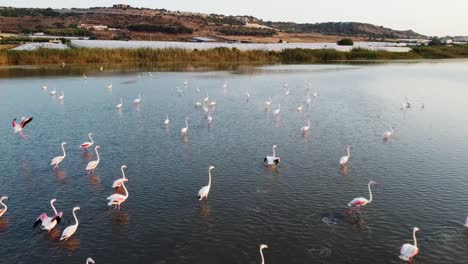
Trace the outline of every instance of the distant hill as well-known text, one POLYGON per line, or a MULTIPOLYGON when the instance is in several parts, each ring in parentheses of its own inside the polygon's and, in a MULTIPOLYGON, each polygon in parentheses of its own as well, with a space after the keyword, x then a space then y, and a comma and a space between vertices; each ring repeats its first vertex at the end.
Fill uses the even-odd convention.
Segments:
POLYGON ((161 9, 133 8, 119 5, 115 7, 97 7, 86 9, 47 9, 0 7, 0 30, 4 33, 34 33, 41 32, 52 35, 69 36, 88 36, 99 39, 171 40, 184 41, 192 41, 194 37, 207 37, 221 41, 235 41, 269 43, 285 41, 290 42, 333 42, 345 36, 360 40, 411 38, 422 38, 426 37, 411 30, 401 31, 370 24, 353 22, 335 22, 308 24, 302 24, 290 22, 274 22, 266 21, 250 16, 229 16, 188 12, 172 11, 161 9))

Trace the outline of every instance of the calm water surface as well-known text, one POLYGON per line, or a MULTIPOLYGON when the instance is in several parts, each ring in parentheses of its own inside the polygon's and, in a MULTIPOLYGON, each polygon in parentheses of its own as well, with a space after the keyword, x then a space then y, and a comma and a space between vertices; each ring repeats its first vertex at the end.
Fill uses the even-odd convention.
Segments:
POLYGON ((435 63, 360 65, 275 66, 259 68, 251 73, 223 72, 143 73, 139 79, 136 73, 88 75, 87 81, 79 76, 49 76, 0 79, 0 195, 8 195, 9 210, 0 220, 0 245, 3 263, 83 263, 88 255, 101 263, 260 263, 258 248, 262 242, 270 246, 264 251, 267 263, 403 263, 398 257, 400 245, 412 242, 412 226, 421 227, 418 235, 420 252, 413 263, 468 263, 468 232, 462 228, 468 212, 468 122, 468 60, 435 63), (121 164, 127 164, 129 198, 118 212, 107 206, 106 197, 113 193, 112 182, 119 177, 121 164), (56 208, 64 213, 63 221, 50 233, 31 228, 37 216, 43 212, 51 213, 49 200, 57 197, 56 208), (86 140, 88 132, 93 132, 96 143, 101 146, 101 163, 93 175, 88 176, 84 168, 89 161, 96 158, 94 152, 80 152, 77 147, 86 140), (379 183, 374 190, 374 201, 363 209, 360 216, 347 216, 347 203, 355 197, 368 197, 367 183, 371 178, 379 183), (208 127, 203 111, 193 108, 207 94, 218 103, 213 112, 214 123, 208 127), (24 129, 29 138, 25 140, 12 132, 10 124, 12 117, 33 116, 34 120, 24 129), (80 224, 74 236, 65 243, 58 241, 62 230, 74 222, 71 209, 75 206, 81 207, 77 214, 80 224), (196 199, 197 191, 207 183, 207 170, 210 164, 215 166, 209 200, 201 202, 196 199), (265 167, 262 160, 275 143, 282 162, 276 169, 265 167), (60 144, 67 141, 67 156, 56 173, 51 170, 50 160, 61 153, 60 144), (337 163, 348 143, 353 145, 350 162, 345 171, 337 163), (62 104, 40 88, 45 84, 66 94, 62 104), (306 106, 307 86, 305 80, 311 84, 311 92, 317 89, 318 97, 306 106), (382 135, 392 124, 395 128, 394 140, 382 142, 382 135), (188 137, 184 140, 180 134, 185 117, 189 117, 188 137), (406 96, 413 104, 412 108, 400 111, 400 104, 406 96), (311 120, 311 132, 304 137, 298 130, 311 120), (138 93, 142 94, 142 102, 139 108, 131 103, 138 93), (264 110, 263 103, 271 95, 273 102, 268 112, 264 110), (182 87, 185 79, 189 84, 178 97, 175 87, 182 87), (114 106, 124 97, 123 112, 118 112, 114 106), (274 118, 272 112, 281 103, 280 118, 274 118), (290 84, 290 97, 284 96, 284 83, 290 84), (171 121, 168 129, 162 125, 167 113, 171 121), (305 105, 303 113, 295 112, 300 103, 305 105), (246 102, 245 89, 249 90, 251 98, 246 102), (221 87, 225 80, 228 84, 226 91, 221 87), (112 92, 106 88, 109 83, 113 84, 112 92))

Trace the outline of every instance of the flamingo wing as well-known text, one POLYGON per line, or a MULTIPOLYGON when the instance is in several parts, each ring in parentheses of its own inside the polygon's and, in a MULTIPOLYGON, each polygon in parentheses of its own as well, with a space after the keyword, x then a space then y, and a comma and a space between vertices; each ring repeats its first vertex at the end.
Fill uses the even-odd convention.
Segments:
POLYGON ((80 149, 88 148, 88 147, 92 145, 92 143, 90 142, 86 142, 80 145, 80 149))
POLYGON ((123 179, 117 179, 119 180, 115 180, 112 185, 113 188, 116 188, 121 186, 123 182, 123 179))
POLYGON ((73 226, 69 226, 64 230, 60 239, 61 241, 64 240, 68 239, 71 236, 76 232, 77 226, 78 225, 71 225, 73 226))
POLYGON ((418 254, 418 248, 411 244, 405 243, 407 244, 402 245, 401 249, 400 250, 400 259, 408 261, 411 258, 418 254))
POLYGON ((348 156, 343 156, 342 158, 341 156, 339 163, 342 165, 346 164, 348 160, 348 156))
POLYGON ((201 200, 202 198, 207 196, 209 192, 210 188, 207 186, 205 186, 201 188, 198 194, 198 199, 201 200))
POLYGON ((2 216, 5 212, 5 210, 4 209, 0 209, 0 216, 2 216))
POLYGON ((13 129, 14 128, 15 128, 17 124, 16 121, 18 119, 14 118, 12 122, 13 129))
POLYGON ((56 218, 54 218, 46 225, 44 225, 42 229, 45 230, 49 231, 51 230, 57 225, 58 221, 57 222, 56 218))
POLYGON ((33 118, 31 117, 27 118, 24 118, 21 123, 20 125, 22 129, 23 128, 27 125, 27 124, 33 120, 33 118))
POLYGON ((96 168, 97 164, 97 161, 93 161, 89 162, 86 168, 86 170, 90 170, 96 168))
POLYGON ((364 205, 368 203, 368 200, 366 198, 360 197, 358 198, 354 198, 349 204, 348 202, 348 206, 360 206, 364 205))
POLYGON ((50 164, 50 165, 54 165, 58 164, 62 161, 64 157, 62 156, 58 156, 54 158, 53 158, 50 164))

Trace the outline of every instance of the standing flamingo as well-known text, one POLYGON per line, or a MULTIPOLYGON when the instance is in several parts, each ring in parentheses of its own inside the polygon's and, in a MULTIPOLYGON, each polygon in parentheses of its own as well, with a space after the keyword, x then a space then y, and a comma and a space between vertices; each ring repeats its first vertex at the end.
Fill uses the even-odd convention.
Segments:
POLYGON ((45 230, 49 231, 53 229, 60 221, 63 215, 63 212, 58 213, 55 207, 54 206, 56 199, 51 199, 50 204, 54 212, 54 215, 49 217, 46 213, 42 213, 36 220, 34 227, 41 223, 42 229, 45 230))
POLYGON ((96 161, 92 161, 88 163, 86 169, 84 170, 87 170, 89 175, 91 173, 92 173, 98 165, 100 161, 100 157, 98 151, 98 150, 100 147, 101 146, 97 146, 96 145, 95 150, 97 156, 97 160, 96 161))
POLYGON ((264 264, 265 262, 264 260, 263 249, 267 249, 268 247, 269 246, 265 244, 261 244, 260 247, 260 253, 262 261, 261 264, 264 264))
POLYGON ((420 230, 418 227, 414 227, 413 229, 413 233, 414 245, 412 245, 408 243, 403 244, 400 250, 400 254, 399 258, 405 261, 409 261, 420 252, 417 246, 416 232, 420 230))
POLYGON ((80 210, 80 207, 74 207, 73 210, 73 215, 76 223, 73 225, 68 226, 63 232, 61 237, 59 241, 66 240, 73 235, 76 231, 78 227, 79 223, 77 218, 76 215, 75 211, 80 210))
POLYGON ((164 125, 167 127, 168 126, 170 121, 169 120, 168 115, 166 115, 166 119, 164 121, 164 125))
POLYGON ((95 264, 95 261, 91 258, 89 258, 91 257, 87 258, 86 263, 87 264, 95 264))
POLYGON ((348 206, 353 206, 353 208, 349 211, 351 212, 357 208, 357 209, 359 213, 359 208, 362 206, 364 206, 372 202, 373 196, 372 197, 371 186, 373 184, 378 184, 374 181, 370 181, 368 184, 369 195, 370 197, 368 201, 366 198, 361 197, 357 198, 354 198, 350 203, 349 201, 348 206))
POLYGON ((390 139, 393 135, 394 132, 393 127, 390 127, 390 131, 385 131, 383 135, 384 140, 386 140, 390 139))
POLYGON ((56 91, 54 87, 50 92, 50 94, 49 92, 50 96, 55 96, 56 95, 56 91))
POLYGON ((277 116, 279 115, 280 111, 280 104, 278 104, 278 109, 275 109, 274 111, 274 115, 277 116))
POLYGON ((122 165, 121 167, 122 177, 121 179, 118 179, 113 182, 112 187, 115 188, 121 187, 121 186, 124 181, 128 181, 129 180, 125 177, 125 173, 124 169, 127 169, 127 166, 126 165, 122 165))
POLYGON ((135 98, 133 102, 136 104, 140 104, 142 99, 141 94, 138 94, 138 97, 136 99, 135 98))
POLYGON ((248 91, 246 87, 245 92, 247 102, 248 101, 250 97, 250 93, 248 91))
POLYGON ((313 94, 313 97, 317 97, 318 93, 317 95, 317 91, 316 88, 313 94))
POLYGON ((89 133, 88 136, 91 141, 92 142, 85 142, 80 145, 80 150, 85 149, 86 149, 86 150, 94 144, 93 138, 90 136, 93 136, 93 133, 89 133))
POLYGON ((272 99, 273 98, 269 97, 269 100, 264 102, 265 109, 266 108, 268 108, 271 104, 272 103, 272 99))
POLYGON ((303 110, 303 105, 302 104, 298 107, 297 108, 297 112, 302 112, 303 110))
POLYGON ((181 132, 182 136, 186 136, 187 135, 188 127, 188 118, 185 119, 186 127, 183 127, 181 130, 181 132))
POLYGON ((208 199, 208 195, 211 187, 211 170, 215 168, 214 166, 209 166, 209 180, 208 185, 201 188, 198 193, 198 199, 201 200, 204 198, 208 199))
POLYGON ((347 163, 350 157, 350 151, 351 145, 348 145, 347 148, 347 156, 342 156, 339 161, 339 162, 341 166, 345 166, 347 163))
POLYGON ((285 96, 289 96, 290 92, 289 88, 287 87, 285 92, 285 96))
POLYGON ((213 119, 209 111, 208 114, 207 118, 208 124, 211 124, 213 120, 213 119))
POLYGON ((125 181, 122 181, 122 182, 121 186, 123 187, 125 191, 125 195, 120 194, 116 193, 111 195, 108 197, 107 196, 107 200, 109 200, 108 205, 109 206, 115 205, 115 209, 121 210, 120 209, 120 207, 121 203, 125 202, 129 195, 125 185, 125 181))
POLYGON ((309 131, 310 129, 310 120, 308 120, 308 125, 307 126, 303 126, 301 129, 302 132, 305 133, 309 131))
POLYGON ((3 207, 3 209, 0 209, 0 217, 1 217, 6 213, 8 208, 6 204, 3 203, 4 200, 8 200, 8 196, 4 196, 0 198, 0 205, 4 206, 3 207))
POLYGON ((274 156, 269 156, 267 155, 264 160, 267 164, 268 165, 277 165, 280 161, 280 157, 276 157, 275 150, 276 147, 277 149, 277 145, 273 145, 272 149, 273 155, 274 156))
POLYGON ((120 103, 116 105, 116 108, 119 110, 121 110, 123 105, 123 98, 120 98, 120 103))
POLYGON ((309 106, 311 102, 311 99, 310 94, 306 95, 308 96, 306 101, 309 106))
POLYGON ((61 149, 62 147, 63 154, 62 156, 58 156, 52 159, 50 165, 54 165, 53 169, 54 171, 58 168, 59 164, 63 161, 66 156, 65 148, 63 147, 67 144, 66 142, 62 142, 61 145, 61 149))
POLYGON ((26 138, 26 137, 22 132, 23 128, 30 122, 33 120, 33 117, 22 117, 20 125, 19 123, 18 125, 16 121, 17 119, 15 118, 13 119, 12 124, 14 131, 14 133, 19 133, 20 136, 24 138, 26 138))
POLYGON ((113 84, 111 83, 106 87, 110 90, 113 88, 113 84))

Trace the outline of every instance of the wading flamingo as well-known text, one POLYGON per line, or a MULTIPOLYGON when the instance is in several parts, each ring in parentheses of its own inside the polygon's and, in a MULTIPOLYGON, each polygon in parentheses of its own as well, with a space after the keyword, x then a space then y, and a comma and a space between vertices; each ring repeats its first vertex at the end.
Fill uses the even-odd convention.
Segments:
POLYGON ((49 92, 50 96, 55 96, 56 95, 56 91, 54 87, 50 92, 50 94, 49 92))
POLYGON ((211 170, 215 168, 214 166, 209 166, 209 172, 208 170, 209 178, 208 185, 201 188, 198 193, 198 199, 200 200, 204 199, 202 198, 208 199, 208 195, 211 187, 211 170))
POLYGON ((55 207, 54 206, 56 199, 51 199, 50 204, 54 212, 54 215, 49 217, 46 213, 42 213, 36 220, 34 227, 35 227, 40 223, 41 223, 42 229, 45 230, 49 231, 51 230, 60 222, 63 215, 63 212, 58 213, 55 207))
POLYGON ((127 169, 127 166, 126 165, 122 165, 121 167, 122 177, 121 179, 118 179, 113 182, 112 187, 115 188, 121 187, 122 183, 122 182, 127 181, 129 180, 125 177, 125 171, 123 170, 127 169))
POLYGON ((289 88, 287 87, 285 92, 285 96, 289 96, 290 92, 289 88))
POLYGON ((83 74, 83 79, 87 80, 87 78, 86 74, 83 74))
POLYGON ((86 263, 87 264, 95 264, 95 261, 91 258, 87 258, 86 263))
POLYGON ((141 94, 138 94, 138 96, 136 99, 135 98, 133 102, 135 103, 133 104, 140 104, 142 99, 141 94))
POLYGON ((194 106, 195 108, 199 108, 202 107, 202 103, 198 101, 196 102, 195 102, 194 106))
POLYGON ((4 196, 0 198, 0 205, 4 206, 3 207, 3 209, 0 209, 0 217, 1 217, 6 213, 8 208, 6 204, 3 203, 4 200, 8 200, 8 197, 6 196, 4 196))
POLYGON ((120 103, 116 105, 116 108, 119 110, 121 110, 123 105, 123 98, 120 98, 120 103))
POLYGON ((245 92, 247 102, 248 101, 250 97, 250 93, 248 91, 246 87, 245 92))
POLYGON ((209 111, 208 114, 207 118, 208 124, 211 124, 213 120, 213 119, 209 111))
POLYGON ((347 147, 347 156, 342 156, 339 161, 339 163, 341 166, 345 166, 347 163, 350 157, 350 148, 353 146, 349 145, 347 147))
POLYGON ((115 205, 115 209, 121 210, 120 209, 120 207, 121 203, 125 202, 128 197, 129 196, 128 191, 125 185, 125 181, 122 181, 122 182, 121 186, 123 187, 125 191, 125 195, 120 194, 116 193, 111 195, 108 197, 107 196, 107 200, 109 200, 108 205, 109 206, 115 205))
POLYGON ((269 246, 265 244, 261 244, 263 245, 260 245, 260 251, 259 249, 262 261, 261 264, 264 264, 265 262, 263 253, 263 249, 267 249, 268 247, 269 246))
POLYGON ((269 97, 269 100, 264 102, 265 109, 266 108, 268 108, 271 104, 272 103, 272 99, 273 98, 269 97))
POLYGON ((61 149, 62 147, 63 154, 62 156, 58 156, 52 159, 51 163, 49 164, 54 166, 53 169, 54 171, 58 168, 59 164, 63 161, 66 156, 65 148, 63 147, 67 144, 66 142, 62 142, 61 145, 61 149))
POLYGON ((399 258, 406 261, 409 261, 420 252, 417 246, 416 232, 420 230, 418 227, 414 227, 413 229, 413 233, 414 245, 412 245, 408 243, 403 244, 400 250, 400 254, 399 258))
POLYGON ((279 115, 280 111, 280 104, 278 104, 278 109, 276 109, 274 110, 274 114, 275 116, 279 115))
POLYGON ((68 226, 63 232, 61 237, 59 241, 66 240, 73 235, 76 231, 78 227, 79 223, 75 212, 78 210, 80 210, 80 207, 74 207, 73 210, 73 215, 76 223, 73 225, 68 226))
POLYGON ((385 131, 383 135, 384 140, 386 140, 390 139, 393 135, 394 132, 393 127, 390 127, 390 131, 385 131))
POLYGON ((61 95, 56 98, 59 100, 64 100, 64 93, 62 88, 61 95))
POLYGON ((310 129, 310 120, 308 120, 308 125, 307 126, 303 126, 301 129, 302 132, 305 133, 309 131, 310 129))
POLYGON ((213 107, 216 106, 217 102, 216 104, 216 101, 211 101, 209 104, 209 106, 213 107))
POLYGON ((97 160, 96 161, 92 161, 88 163, 86 169, 84 170, 88 171, 88 174, 92 173, 98 165, 100 161, 100 157, 98 151, 98 150, 100 147, 101 146, 97 146, 96 145, 95 150, 97 156, 97 160))
POLYGON ((166 119, 164 121, 164 125, 167 126, 168 126, 170 122, 168 116, 169 115, 166 115, 166 119))
POLYGON ((85 142, 80 145, 80 149, 86 149, 86 150, 94 144, 93 138, 90 136, 93 136, 93 133, 89 133, 88 136, 91 141, 92 142, 85 142))
POLYGON ((311 98, 309 93, 306 101, 309 106, 311 102, 311 98))
POLYGON ((32 118, 34 117, 22 117, 20 124, 17 124, 16 120, 18 120, 15 118, 13 119, 12 124, 14 131, 14 133, 19 133, 19 134, 21 137, 26 138, 26 135, 23 134, 22 131, 25 126, 34 119, 32 118))
POLYGON ((313 97, 317 97, 318 93, 317 95, 317 91, 316 88, 313 94, 313 97))
POLYGON ((297 112, 299 112, 303 111, 303 105, 302 104, 298 107, 297 108, 297 112))
POLYGON ((373 198, 371 190, 371 185, 376 184, 377 184, 376 182, 372 181, 371 181, 368 183, 369 197, 370 195, 369 200, 363 197, 355 198, 350 202, 349 201, 348 206, 353 206, 353 207, 349 212, 351 213, 352 211, 357 209, 359 213, 359 208, 368 204, 371 203, 373 198))
POLYGON ((111 82, 107 87, 109 90, 113 88, 113 84, 111 82))
POLYGON ((185 119, 186 127, 183 127, 181 130, 181 132, 182 136, 186 136, 187 135, 188 127, 188 118, 185 119))
POLYGON ((280 157, 276 157, 275 148, 277 148, 277 145, 273 145, 272 149, 273 155, 274 156, 266 156, 264 160, 267 164, 268 165, 277 165, 280 161, 280 157))

